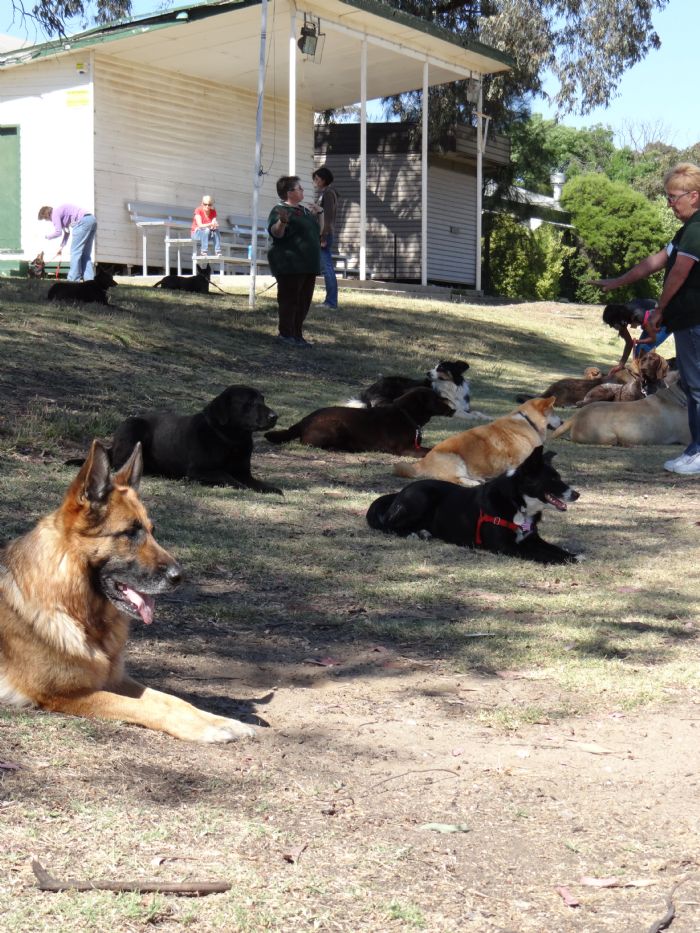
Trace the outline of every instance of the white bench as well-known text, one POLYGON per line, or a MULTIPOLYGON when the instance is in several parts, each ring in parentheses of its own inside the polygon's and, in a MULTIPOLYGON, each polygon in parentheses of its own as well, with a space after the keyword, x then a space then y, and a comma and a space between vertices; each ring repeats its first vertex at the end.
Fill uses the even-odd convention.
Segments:
MULTIPOLYGON (((186 255, 191 251, 193 273, 202 264, 209 262, 219 265, 219 271, 222 278, 227 266, 251 267, 249 248, 252 242, 252 221, 243 215, 229 215, 227 224, 219 226, 222 237, 222 256, 205 258, 197 257, 198 242, 192 239, 191 228, 194 209, 160 203, 131 201, 126 204, 130 218, 142 232, 142 264, 144 277, 148 274, 147 243, 149 232, 157 228, 164 231, 165 261, 164 265, 166 274, 170 274, 170 247, 175 247, 177 274, 182 275, 182 246, 187 246, 186 255)), ((257 267, 267 265, 266 254, 269 236, 264 224, 258 225, 257 267)))

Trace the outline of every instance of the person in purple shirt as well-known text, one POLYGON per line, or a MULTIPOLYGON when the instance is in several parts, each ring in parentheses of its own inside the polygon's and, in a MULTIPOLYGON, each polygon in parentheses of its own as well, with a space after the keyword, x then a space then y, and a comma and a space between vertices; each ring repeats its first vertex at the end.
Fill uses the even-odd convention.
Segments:
POLYGON ((70 255, 70 266, 67 279, 71 281, 90 280, 94 279, 94 271, 91 257, 97 226, 97 222, 94 215, 75 205, 65 203, 57 207, 43 206, 39 209, 38 219, 52 221, 55 231, 46 235, 47 240, 62 237, 56 257, 60 257, 69 237, 71 238, 70 255))

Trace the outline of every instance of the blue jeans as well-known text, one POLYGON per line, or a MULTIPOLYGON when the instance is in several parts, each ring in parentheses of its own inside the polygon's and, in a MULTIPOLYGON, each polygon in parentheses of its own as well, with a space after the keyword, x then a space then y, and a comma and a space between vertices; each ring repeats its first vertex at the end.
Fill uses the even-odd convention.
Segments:
POLYGON ((200 253, 207 253, 209 244, 210 235, 213 237, 214 249, 217 254, 221 252, 221 236, 218 228, 213 230, 207 227, 202 227, 195 231, 192 236, 193 240, 199 244, 200 253))
POLYGON ((676 356, 680 377, 681 385, 687 397, 688 403, 688 418, 691 438, 690 443, 686 448, 685 453, 693 455, 700 452, 700 324, 693 327, 675 332, 676 356))
POLYGON ((326 236, 326 246, 321 248, 321 271, 324 277, 325 283, 326 295, 324 303, 328 306, 336 309, 338 305, 338 291, 337 280, 332 255, 333 239, 333 235, 326 236))
POLYGON ((91 257, 97 226, 96 218, 90 214, 85 214, 83 218, 71 227, 70 254, 70 266, 67 281, 94 280, 94 271, 91 257))

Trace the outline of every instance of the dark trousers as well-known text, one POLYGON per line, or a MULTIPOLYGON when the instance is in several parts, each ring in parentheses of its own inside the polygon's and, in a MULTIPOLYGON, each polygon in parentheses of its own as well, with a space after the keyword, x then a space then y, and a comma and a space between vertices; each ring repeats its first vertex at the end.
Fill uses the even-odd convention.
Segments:
POLYGON ((303 324, 306 318, 312 301, 316 278, 315 273, 303 273, 277 276, 277 297, 279 316, 279 333, 283 336, 299 338, 303 336, 303 324))

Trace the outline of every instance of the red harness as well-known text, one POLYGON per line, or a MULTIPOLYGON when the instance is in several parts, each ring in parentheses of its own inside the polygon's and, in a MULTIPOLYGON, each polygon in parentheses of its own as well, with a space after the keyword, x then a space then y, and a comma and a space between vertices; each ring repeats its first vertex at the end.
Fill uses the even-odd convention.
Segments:
POLYGON ((532 523, 529 521, 523 524, 517 524, 500 517, 489 515, 480 511, 475 533, 475 544, 482 547, 481 527, 484 523, 506 528, 516 533, 521 532, 529 532, 532 528, 532 523))

